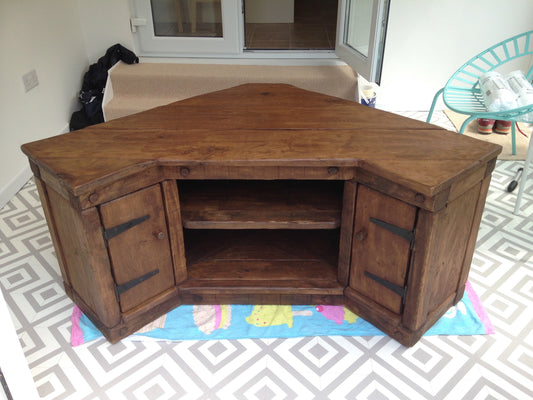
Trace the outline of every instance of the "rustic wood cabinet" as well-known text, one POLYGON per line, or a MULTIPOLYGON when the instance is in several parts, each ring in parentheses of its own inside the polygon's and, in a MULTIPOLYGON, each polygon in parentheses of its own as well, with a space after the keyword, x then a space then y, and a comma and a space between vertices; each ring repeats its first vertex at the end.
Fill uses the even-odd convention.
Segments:
POLYGON ((500 147, 449 132, 437 127, 335 98, 285 85, 250 84, 200 96, 99 125, 21 146, 30 161, 59 261, 67 293, 113 343, 180 304, 342 304, 407 346, 414 344, 432 324, 462 297, 491 175, 500 147))

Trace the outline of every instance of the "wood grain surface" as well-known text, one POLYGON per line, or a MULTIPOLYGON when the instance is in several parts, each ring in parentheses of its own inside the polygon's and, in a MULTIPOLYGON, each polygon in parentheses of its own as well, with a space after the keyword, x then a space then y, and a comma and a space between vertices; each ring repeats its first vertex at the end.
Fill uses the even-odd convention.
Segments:
POLYGON ((130 177, 138 180, 140 175, 152 183, 169 173, 170 167, 187 166, 194 173, 194 166, 235 167, 272 166, 279 167, 355 167, 375 173, 430 197, 447 188, 458 178, 499 153, 502 147, 451 132, 435 126, 387 112, 363 106, 357 103, 281 84, 247 84, 196 97, 62 135, 23 145, 21 149, 45 171, 51 171, 59 177, 63 188, 76 196, 130 177))

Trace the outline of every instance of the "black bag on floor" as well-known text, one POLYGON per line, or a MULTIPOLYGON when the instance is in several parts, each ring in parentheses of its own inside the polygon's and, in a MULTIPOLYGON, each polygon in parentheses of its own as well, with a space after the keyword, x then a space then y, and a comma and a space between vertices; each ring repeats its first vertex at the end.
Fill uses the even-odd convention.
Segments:
POLYGON ((85 127, 99 123, 104 122, 102 107, 103 97, 109 69, 119 61, 125 62, 129 64, 138 63, 139 61, 138 57, 131 51, 119 44, 116 44, 107 50, 104 56, 99 59, 97 63, 91 65, 88 71, 84 75, 82 87, 78 96, 82 104, 82 108, 72 114, 70 122, 70 131, 81 129, 85 127))

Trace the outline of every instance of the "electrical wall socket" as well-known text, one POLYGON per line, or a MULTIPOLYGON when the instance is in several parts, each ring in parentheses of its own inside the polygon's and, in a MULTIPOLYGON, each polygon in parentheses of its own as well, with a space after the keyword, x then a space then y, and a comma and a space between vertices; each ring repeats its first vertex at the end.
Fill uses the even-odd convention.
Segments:
POLYGON ((22 78, 24 84, 25 92, 27 92, 36 87, 39 83, 36 71, 34 69, 29 72, 23 75, 22 78))

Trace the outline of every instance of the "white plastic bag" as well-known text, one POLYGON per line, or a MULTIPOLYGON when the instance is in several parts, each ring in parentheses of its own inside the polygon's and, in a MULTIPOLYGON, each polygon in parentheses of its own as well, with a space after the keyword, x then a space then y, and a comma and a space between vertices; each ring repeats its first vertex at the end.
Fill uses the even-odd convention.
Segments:
MULTIPOLYGON (((512 90, 517 96, 517 103, 518 107, 527 106, 533 104, 533 87, 530 82, 528 82, 524 75, 522 71, 518 70, 514 71, 507 75, 506 79, 509 85, 512 90)), ((533 112, 532 112, 522 117, 522 120, 529 122, 533 122, 533 112)))
POLYGON ((509 110, 517 107, 516 94, 512 91, 507 82, 500 73, 493 71, 489 71, 480 77, 479 80, 480 88, 484 99, 485 105, 489 112, 495 112, 509 110))

